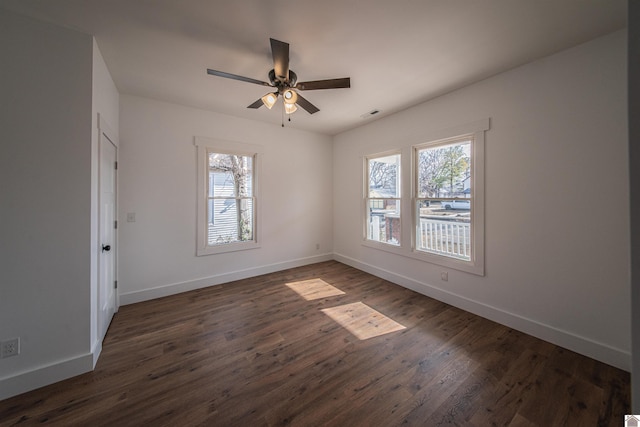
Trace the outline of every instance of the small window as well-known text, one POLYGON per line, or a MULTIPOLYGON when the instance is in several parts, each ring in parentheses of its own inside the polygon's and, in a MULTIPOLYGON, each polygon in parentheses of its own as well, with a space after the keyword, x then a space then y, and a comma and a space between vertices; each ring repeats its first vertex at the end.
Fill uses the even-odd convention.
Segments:
POLYGON ((254 176, 253 171, 254 156, 221 153, 208 150, 207 155, 208 159, 207 232, 207 245, 212 246, 240 242, 253 241, 254 208, 253 181, 254 176))
POLYGON ((256 169, 258 152, 242 150, 243 144, 219 144, 210 146, 198 144, 204 142, 201 138, 197 138, 199 174, 198 192, 200 195, 198 201, 198 230, 197 255, 205 255, 254 248, 258 246, 256 231, 257 198, 256 193, 256 169))
POLYGON ((400 247, 401 237, 401 219, 400 215, 401 195, 400 189, 401 173, 400 166, 401 154, 392 154, 366 158, 365 210, 366 240, 400 247))

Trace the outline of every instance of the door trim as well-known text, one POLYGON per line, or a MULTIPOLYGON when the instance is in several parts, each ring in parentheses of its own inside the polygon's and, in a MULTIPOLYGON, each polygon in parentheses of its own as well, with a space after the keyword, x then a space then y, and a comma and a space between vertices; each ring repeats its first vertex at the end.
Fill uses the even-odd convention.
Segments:
MULTIPOLYGON (((102 144, 109 143, 115 147, 115 153, 116 163, 118 162, 119 142, 117 134, 104 118, 98 113, 98 187, 98 233, 97 237, 99 246, 102 242, 102 237, 100 227, 100 222, 102 205, 100 200, 101 196, 101 186, 100 182, 101 176, 101 152, 102 144)), ((112 245, 114 269, 114 280, 118 282, 118 228, 120 225, 118 222, 118 226, 114 231, 114 241, 112 245)), ((101 260, 100 262, 101 251, 98 249, 97 254, 98 283, 97 307, 98 321, 100 318, 100 298, 99 294, 100 290, 101 260)), ((118 175, 116 167, 115 180, 115 188, 116 196, 114 202, 115 220, 118 221, 118 175)), ((118 312, 120 304, 119 288, 114 288, 115 299, 114 304, 114 313, 118 312)), ((100 336, 101 332, 101 325, 98 325, 98 338, 100 342, 103 340, 104 336, 100 336)))

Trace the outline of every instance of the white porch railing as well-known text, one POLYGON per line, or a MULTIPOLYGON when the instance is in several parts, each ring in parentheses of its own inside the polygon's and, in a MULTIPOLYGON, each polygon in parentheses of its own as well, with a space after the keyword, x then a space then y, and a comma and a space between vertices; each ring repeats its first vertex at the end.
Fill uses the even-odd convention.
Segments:
POLYGON ((429 252, 452 257, 465 260, 471 260, 471 244, 470 223, 438 220, 424 218, 420 218, 417 240, 417 249, 429 252))

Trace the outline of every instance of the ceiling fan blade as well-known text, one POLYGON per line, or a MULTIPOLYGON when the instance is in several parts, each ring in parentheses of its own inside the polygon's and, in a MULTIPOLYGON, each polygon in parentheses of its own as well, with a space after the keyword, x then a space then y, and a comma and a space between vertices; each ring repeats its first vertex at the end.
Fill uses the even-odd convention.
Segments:
POLYGON ((319 111, 320 111, 317 107, 312 104, 307 100, 299 94, 298 93, 296 103, 304 109, 310 114, 313 114, 319 111))
POLYGON ((350 88, 350 78, 346 77, 348 78, 343 78, 322 80, 303 82, 299 82, 295 87, 296 89, 303 90, 333 89, 342 88, 350 88))
POLYGON ((256 109, 262 107, 260 106, 264 105, 264 104, 261 98, 259 99, 247 107, 248 108, 256 109))
POLYGON ((278 79, 282 81, 287 81, 289 78, 289 44, 287 43, 270 38, 271 47, 274 65, 275 74, 278 79))
POLYGON ((250 83, 266 86, 272 87, 273 86, 269 83, 254 79, 233 74, 215 70, 211 69, 207 69, 207 73, 211 75, 232 79, 250 83))

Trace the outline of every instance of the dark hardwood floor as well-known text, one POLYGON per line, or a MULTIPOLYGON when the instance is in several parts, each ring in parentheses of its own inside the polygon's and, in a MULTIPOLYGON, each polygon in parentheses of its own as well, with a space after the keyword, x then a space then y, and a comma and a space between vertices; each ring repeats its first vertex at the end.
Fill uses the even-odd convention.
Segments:
POLYGON ((114 317, 95 371, 0 402, 0 425, 29 425, 45 423, 59 425, 108 426, 253 426, 284 425, 307 426, 492 426, 621 426, 630 404, 630 374, 447 305, 334 261, 298 268, 123 307, 114 317))

